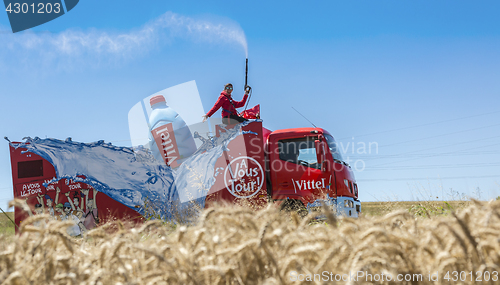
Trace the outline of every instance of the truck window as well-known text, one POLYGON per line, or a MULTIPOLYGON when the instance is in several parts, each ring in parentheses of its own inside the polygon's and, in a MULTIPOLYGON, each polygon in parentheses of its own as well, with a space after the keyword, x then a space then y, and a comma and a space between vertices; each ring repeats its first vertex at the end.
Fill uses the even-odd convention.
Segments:
POLYGON ((343 159, 340 153, 336 143, 334 139, 331 135, 326 135, 325 133, 325 137, 334 160, 343 161, 343 159))
POLYGON ((32 161, 28 161, 18 162, 18 178, 27 178, 43 176, 43 161, 41 160, 36 160, 32 161))
POLYGON ((301 165, 312 168, 319 169, 319 166, 314 142, 316 138, 308 138, 300 138, 296 139, 282 140, 278 142, 279 152, 279 158, 282 160, 301 165))

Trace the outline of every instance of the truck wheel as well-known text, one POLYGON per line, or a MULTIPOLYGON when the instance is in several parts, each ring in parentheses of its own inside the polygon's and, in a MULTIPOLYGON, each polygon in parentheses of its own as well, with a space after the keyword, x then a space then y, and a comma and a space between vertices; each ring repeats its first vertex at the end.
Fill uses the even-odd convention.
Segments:
POLYGON ((297 213, 300 217, 304 217, 308 214, 308 210, 307 209, 302 202, 302 201, 291 199, 292 200, 287 200, 281 204, 281 210, 289 212, 293 212, 291 211, 297 212, 297 213))
POLYGON ((266 176, 266 180, 267 194, 268 201, 272 203, 273 199, 272 201, 272 185, 268 176, 266 176))

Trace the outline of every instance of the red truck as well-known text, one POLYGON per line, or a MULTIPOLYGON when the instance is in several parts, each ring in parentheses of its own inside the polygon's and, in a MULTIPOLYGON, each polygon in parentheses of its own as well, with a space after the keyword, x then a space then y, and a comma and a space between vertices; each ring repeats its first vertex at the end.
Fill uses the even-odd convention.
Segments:
MULTIPOLYGON (((322 202, 333 207, 340 216, 357 217, 361 210, 361 204, 358 198, 358 188, 351 167, 343 161, 333 136, 322 128, 301 128, 272 131, 262 127, 262 120, 253 120, 236 126, 217 125, 215 140, 225 133, 234 132, 231 140, 225 141, 226 148, 214 160, 213 171, 209 171, 210 184, 207 191, 196 197, 189 197, 188 188, 177 185, 177 190, 181 203, 195 198, 202 199, 204 208, 221 201, 260 208, 271 202, 279 205, 284 208, 311 210, 321 206, 322 202)), ((33 212, 27 213, 16 207, 15 212, 15 221, 18 226, 28 215, 46 211, 57 219, 68 219, 72 217, 79 224, 83 231, 107 220, 116 218, 143 219, 138 209, 144 205, 136 201, 132 204, 118 201, 116 191, 108 193, 79 180, 92 173, 75 173, 75 179, 58 177, 54 166, 47 160, 17 143, 10 143, 10 148, 13 184, 15 198, 25 199, 33 212)), ((177 171, 188 171, 191 176, 197 173, 192 168, 180 166, 177 171)), ((209 150, 196 155, 214 155, 209 150)), ((88 144, 77 143, 78 148, 86 147, 88 144)), ((57 152, 53 152, 51 157, 57 157, 57 152)), ((197 166, 205 171, 207 167, 197 166)), ((120 174, 126 179, 128 174, 120 174)), ((108 181, 97 181, 102 184, 108 181)), ((184 164, 190 164, 188 159, 184 164)))
MULTIPOLYGON (((246 156, 252 160, 247 163, 246 169, 254 169, 245 173, 237 169, 238 165, 224 158, 231 155, 223 155, 218 162, 221 167, 225 167, 225 184, 213 185, 207 199, 209 201, 218 201, 222 200, 239 203, 246 197, 244 203, 259 206, 264 205, 269 201, 279 204, 283 208, 303 209, 312 210, 321 206, 322 202, 333 207, 340 216, 357 217, 361 210, 361 204, 358 198, 358 188, 351 167, 343 161, 333 136, 322 128, 300 128, 271 131, 262 127, 261 122, 253 122, 243 127, 243 132, 247 132, 241 139, 230 142, 228 146, 230 154, 238 153, 240 158, 246 156), (245 185, 240 192, 235 193, 238 189, 238 182, 229 183, 228 177, 235 176, 232 180, 237 180, 256 182, 251 185, 245 185), (258 179, 262 179, 266 182, 259 188, 257 182, 262 182, 258 179), (258 174, 262 171, 262 177, 258 174)), ((216 132, 218 136, 221 132, 220 128, 216 132)))

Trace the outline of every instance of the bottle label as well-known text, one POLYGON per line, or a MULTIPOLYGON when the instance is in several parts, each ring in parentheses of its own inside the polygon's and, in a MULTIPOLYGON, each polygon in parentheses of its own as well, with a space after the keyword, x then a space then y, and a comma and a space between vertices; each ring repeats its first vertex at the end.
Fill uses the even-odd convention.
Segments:
POLYGON ((151 131, 153 137, 165 163, 173 168, 174 168, 180 165, 176 161, 179 157, 179 152, 176 140, 174 134, 172 123, 167 124, 156 128, 151 131))

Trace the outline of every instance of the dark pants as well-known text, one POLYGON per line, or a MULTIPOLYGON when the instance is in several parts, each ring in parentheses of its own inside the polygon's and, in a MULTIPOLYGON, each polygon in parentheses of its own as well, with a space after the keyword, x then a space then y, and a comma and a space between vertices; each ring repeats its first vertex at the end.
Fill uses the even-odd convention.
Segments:
POLYGON ((240 117, 236 115, 229 115, 231 116, 222 118, 222 123, 226 125, 232 125, 237 123, 241 123, 242 122, 247 121, 247 119, 240 117))

